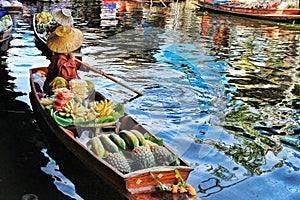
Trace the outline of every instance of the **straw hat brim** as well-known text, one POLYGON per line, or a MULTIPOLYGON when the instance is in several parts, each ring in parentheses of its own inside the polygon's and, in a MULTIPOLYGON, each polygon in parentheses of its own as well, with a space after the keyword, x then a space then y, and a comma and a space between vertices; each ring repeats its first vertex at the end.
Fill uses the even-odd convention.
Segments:
POLYGON ((54 19, 58 24, 66 26, 72 26, 73 24, 73 17, 71 15, 71 11, 68 9, 64 8, 62 9, 56 8, 51 12, 53 13, 51 13, 54 19))
POLYGON ((83 33, 78 29, 67 26, 60 26, 56 28, 56 30, 52 33, 51 33, 47 39, 47 45, 50 50, 57 53, 65 53, 72 52, 78 49, 82 45, 83 41, 83 33))

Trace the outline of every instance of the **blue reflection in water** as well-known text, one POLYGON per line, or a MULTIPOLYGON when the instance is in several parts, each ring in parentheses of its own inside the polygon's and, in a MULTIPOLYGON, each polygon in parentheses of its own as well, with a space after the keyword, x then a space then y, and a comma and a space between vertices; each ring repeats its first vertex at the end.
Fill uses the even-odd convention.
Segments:
MULTIPOLYGON (((157 101, 162 103, 166 112, 171 114, 166 115, 168 120, 176 121, 178 126, 172 126, 171 130, 162 130, 158 135, 162 134, 166 142, 171 146, 181 155, 196 167, 188 181, 194 185, 198 185, 199 192, 203 194, 202 198, 209 197, 213 194, 222 193, 223 189, 228 188, 243 182, 252 182, 253 170, 250 163, 246 161, 243 163, 238 160, 238 154, 226 155, 234 151, 230 149, 242 151, 247 149, 247 140, 242 145, 238 145, 240 140, 236 137, 227 133, 220 125, 222 118, 225 114, 238 107, 244 104, 242 101, 237 101, 232 105, 232 94, 236 91, 236 87, 229 84, 227 76, 229 70, 233 69, 233 66, 223 61, 215 61, 213 57, 204 61, 199 53, 195 50, 193 45, 177 44, 173 44, 159 51, 155 56, 158 62, 170 64, 170 68, 183 73, 187 81, 185 87, 190 88, 193 92, 197 101, 198 110, 194 110, 194 113, 189 113, 188 109, 193 107, 188 105, 178 104, 180 105, 170 104, 173 108, 167 109, 169 101, 164 102, 167 98, 161 99, 157 101), (196 134, 196 140, 203 140, 204 143, 196 144, 192 134, 196 134), (191 118, 194 121, 199 123, 190 123, 191 118), (199 185, 199 179, 197 176, 201 177, 201 182, 199 185), (198 135, 195 130, 199 131, 198 135), (228 142, 227 147, 225 142, 228 142)), ((283 164, 294 172, 299 170, 299 161, 295 155, 290 152, 286 153, 284 158, 281 154, 276 157, 271 153, 265 152, 269 154, 250 158, 255 159, 254 164, 264 173, 271 171, 278 165, 283 164)), ((172 93, 166 92, 165 96, 172 95, 172 93)), ((180 80, 182 85, 184 80, 180 80)))
MULTIPOLYGON (((154 56, 159 64, 165 65, 166 62, 170 65, 167 67, 180 73, 184 77, 177 81, 171 80, 167 80, 175 83, 171 86, 175 87, 178 85, 176 89, 164 87, 152 88, 151 92, 160 94, 160 98, 156 100, 150 99, 150 104, 160 105, 164 109, 165 115, 159 117, 167 123, 167 129, 158 130, 157 136, 162 137, 175 151, 193 163, 201 158, 206 157, 207 161, 211 158, 206 156, 211 153, 216 153, 214 149, 194 143, 195 136, 202 138, 213 140, 225 139, 231 137, 219 126, 222 118, 227 110, 227 105, 231 100, 231 95, 235 92, 236 88, 229 85, 226 75, 232 66, 225 62, 221 61, 215 61, 216 57, 203 56, 203 53, 195 45, 189 44, 178 44, 174 43, 158 51, 154 56), (176 94, 174 91, 182 90, 182 94, 176 94)), ((239 179, 243 180, 243 174, 246 173, 242 168, 240 173, 236 173, 239 179)), ((228 160, 225 156, 215 155, 220 156, 220 160, 228 160)), ((146 104, 145 110, 149 109, 149 105, 146 104)), ((152 96, 148 92, 146 96, 152 96)), ((216 159, 213 155, 212 159, 216 159)), ((151 106, 152 110, 155 107, 151 106)))
POLYGON ((55 161, 47 154, 47 150, 43 148, 41 152, 45 155, 44 156, 49 159, 49 161, 45 167, 41 167, 41 170, 46 173, 46 174, 51 175, 54 180, 54 183, 58 190, 62 192, 64 194, 74 199, 80 200, 84 199, 83 198, 79 196, 76 192, 74 184, 63 175, 59 170, 59 166, 57 166, 55 161))
POLYGON ((230 93, 233 93, 236 89, 235 87, 231 87, 225 88, 228 84, 228 80, 226 79, 226 75, 227 69, 232 67, 227 63, 222 61, 212 62, 215 58, 214 56, 208 57, 206 56, 204 57, 195 52, 195 46, 188 44, 173 44, 168 47, 155 55, 156 59, 160 62, 164 63, 165 62, 172 64, 171 68, 181 72, 185 74, 188 81, 189 86, 194 92, 197 97, 198 102, 200 109, 205 110, 217 109, 226 105, 231 99, 230 93), (213 102, 213 106, 211 105, 213 102))

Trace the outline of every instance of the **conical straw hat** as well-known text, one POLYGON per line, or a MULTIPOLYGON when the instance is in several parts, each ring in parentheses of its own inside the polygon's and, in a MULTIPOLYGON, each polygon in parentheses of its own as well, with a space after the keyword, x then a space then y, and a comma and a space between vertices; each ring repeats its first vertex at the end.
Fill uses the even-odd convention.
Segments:
POLYGON ((73 28, 69 26, 58 26, 55 31, 48 36, 47 41, 47 45, 50 50, 57 53, 63 53, 72 52, 79 48, 82 45, 83 41, 83 35, 81 31, 79 29, 73 28))
POLYGON ((68 26, 72 26, 73 24, 73 18, 71 14, 71 10, 70 10, 66 8, 61 8, 63 9, 57 8, 56 8, 52 11, 52 15, 54 19, 58 24, 68 26))

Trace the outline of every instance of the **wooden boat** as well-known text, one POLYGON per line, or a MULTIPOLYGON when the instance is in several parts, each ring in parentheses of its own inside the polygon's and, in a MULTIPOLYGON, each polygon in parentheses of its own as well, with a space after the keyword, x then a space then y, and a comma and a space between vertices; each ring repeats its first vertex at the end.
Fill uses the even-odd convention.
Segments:
MULTIPOLYGON (((178 183, 179 178, 181 176, 182 181, 186 181, 190 173, 194 169, 187 162, 177 155, 168 147, 164 145, 169 152, 176 156, 178 165, 162 166, 157 166, 130 172, 126 174, 119 171, 111 165, 107 163, 104 159, 97 156, 88 148, 69 132, 72 131, 76 136, 79 130, 87 130, 97 132, 97 127, 92 127, 68 126, 64 127, 59 125, 53 118, 48 110, 44 106, 41 101, 42 96, 42 91, 39 86, 34 80, 34 74, 39 71, 40 72, 47 73, 47 68, 30 69, 30 87, 31 85, 30 100, 39 126, 51 139, 55 138, 89 168, 107 182, 111 184, 122 194, 129 199, 141 199, 142 196, 145 199, 161 199, 161 194, 158 198, 154 198, 155 195, 149 195, 152 193, 156 193, 159 185, 171 186, 173 184, 178 183), (178 177, 178 172, 180 176, 178 177)), ((117 129, 121 131, 124 130, 137 130, 143 134, 147 133, 155 138, 157 138, 130 116, 125 113, 118 121, 119 126, 114 127, 108 126, 101 129, 102 133, 113 131, 117 129)), ((101 94, 96 92, 94 101, 104 99, 104 98, 101 94)), ((166 199, 173 199, 171 191, 159 192, 164 193, 172 197, 166 199)), ((197 196, 193 196, 192 199, 197 199, 197 196)))
MULTIPOLYGON (((43 33, 39 33, 36 21, 36 15, 33 15, 33 19, 32 24, 34 32, 35 38, 35 42, 36 40, 37 45, 48 58, 51 58, 53 52, 48 48, 47 43, 47 36, 45 32, 43 33)), ((81 60, 82 59, 82 55, 81 48, 80 48, 73 52, 73 53, 77 58, 81 60)))
POLYGON ((6 53, 9 48, 10 44, 10 41, 11 37, 8 38, 8 39, 4 41, 0 41, 0 51, 1 55, 2 53, 6 53))
POLYGON ((274 21, 288 21, 300 19, 300 17, 299 13, 300 9, 254 9, 245 7, 241 7, 240 3, 236 5, 236 4, 223 3, 219 3, 200 1, 197 3, 193 3, 197 6, 203 9, 218 12, 222 12, 224 13, 231 14, 248 17, 262 19, 274 21))
POLYGON ((46 57, 51 57, 52 55, 52 51, 48 48, 47 43, 46 44, 47 39, 44 34, 38 32, 37 30, 36 15, 33 15, 33 17, 32 26, 34 31, 35 39, 37 45, 42 51, 43 52, 48 56, 46 57))
POLYGON ((16 6, 12 5, 10 6, 3 6, 3 8, 5 8, 9 14, 18 14, 23 12, 23 6, 16 6))
MULTIPOLYGON (((0 43, 2 43, 10 39, 13 27, 12 26, 11 24, 7 29, 2 32, 0 32, 0 43)), ((9 16, 9 20, 12 21, 12 19, 10 15, 7 16, 9 16)))

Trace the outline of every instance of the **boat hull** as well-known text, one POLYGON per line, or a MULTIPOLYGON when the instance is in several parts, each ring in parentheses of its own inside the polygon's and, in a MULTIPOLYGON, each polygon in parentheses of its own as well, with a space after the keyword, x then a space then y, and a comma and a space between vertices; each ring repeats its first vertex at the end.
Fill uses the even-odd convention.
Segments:
POLYGON ((0 43, 5 41, 9 39, 11 36, 12 31, 12 27, 10 27, 2 33, 0 35, 0 43))
POLYGON ((199 3, 195 3, 195 5, 206 10, 217 11, 215 12, 220 12, 237 15, 254 18, 256 18, 274 21, 286 21, 300 19, 300 14, 299 16, 300 9, 281 9, 283 10, 277 9, 255 9, 245 8, 234 6, 218 4, 214 4, 206 2, 197 2, 199 3))
MULTIPOLYGON (((111 184, 123 195, 130 199, 139 199, 132 197, 141 194, 149 193, 157 191, 159 184, 153 177, 159 177, 160 182, 167 185, 172 185, 178 181, 175 171, 177 169, 185 182, 193 168, 184 160, 178 156, 180 164, 179 166, 159 166, 136 171, 126 174, 124 174, 114 168, 102 159, 93 154, 86 146, 81 143, 74 137, 67 133, 67 129, 58 125, 50 115, 50 114, 43 106, 40 101, 39 89, 33 79, 33 74, 38 70, 47 71, 47 68, 37 68, 35 69, 31 69, 30 74, 30 84, 31 88, 30 97, 31 104, 36 117, 37 122, 39 126, 46 134, 50 140, 56 139, 59 141, 84 164, 102 179, 111 184)), ((129 115, 125 114, 125 116, 119 119, 120 126, 120 130, 129 130, 134 129, 139 131, 143 134, 147 132, 149 134, 151 133, 147 130, 129 115)), ((100 93, 96 93, 96 101, 104 98, 100 93)), ((68 129, 75 133, 79 129, 76 127, 69 127, 68 129)), ((165 146, 170 151, 176 155, 169 147, 165 146)), ((95 127, 91 127, 92 130, 95 127)))
MULTIPOLYGON (((10 39, 11 37, 12 32, 13 28, 11 25, 8 29, 0 33, 0 41, 1 45, 10 39)), ((10 15, 7 16, 9 16, 11 21, 12 21, 12 19, 10 15)))

